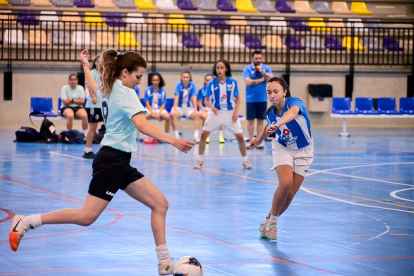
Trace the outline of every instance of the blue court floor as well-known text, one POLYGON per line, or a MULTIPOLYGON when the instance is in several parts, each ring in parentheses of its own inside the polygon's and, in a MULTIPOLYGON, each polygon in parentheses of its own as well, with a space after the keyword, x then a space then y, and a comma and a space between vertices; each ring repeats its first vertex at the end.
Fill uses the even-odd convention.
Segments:
MULTIPOLYGON (((314 129, 315 159, 309 174, 290 207, 278 221, 278 240, 273 242, 259 238, 258 226, 270 209, 273 193, 278 184, 275 172, 271 172, 271 144, 266 142, 264 150, 248 150, 248 157, 253 166, 252 170, 244 171, 237 143, 229 141, 219 145, 216 133, 212 135, 205 157, 205 170, 194 170, 193 166, 198 146, 185 155, 167 144, 153 145, 139 144, 137 152, 133 154, 132 163, 164 192, 170 205, 167 217, 167 242, 172 256, 176 259, 188 255, 196 256, 204 266, 206 275, 233 275, 237 276, 260 275, 414 275, 414 129, 350 129, 351 138, 338 138, 339 129, 314 129)), ((0 275, 157 275, 157 259, 149 221, 150 210, 120 191, 100 218, 90 227, 71 225, 47 225, 27 232, 17 252, 10 250, 8 238, 12 217, 16 214, 26 215, 47 212, 62 208, 79 208, 85 198, 91 176, 91 160, 81 159, 85 145, 39 144, 13 143, 14 130, 0 130, 0 275)), ((185 130, 184 135, 191 139, 191 130, 185 130)))

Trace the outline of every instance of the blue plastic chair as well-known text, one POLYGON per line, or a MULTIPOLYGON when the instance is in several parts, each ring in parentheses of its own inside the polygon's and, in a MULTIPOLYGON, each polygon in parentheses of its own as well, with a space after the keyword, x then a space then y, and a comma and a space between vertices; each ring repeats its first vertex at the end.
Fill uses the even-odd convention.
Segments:
POLYGON ((348 97, 335 97, 333 98, 332 99, 332 113, 337 114, 354 114, 354 113, 351 108, 351 99, 348 97))
POLYGON ((396 105, 395 98, 378 98, 378 113, 383 114, 398 114, 396 107, 396 105))
POLYGON ((325 46, 327 49, 334 50, 345 50, 346 48, 342 46, 342 44, 339 38, 335 37, 327 36, 325 39, 325 46))
POLYGON ((182 41, 182 43, 185 47, 190 48, 203 48, 203 45, 201 45, 196 34, 183 34, 182 41))
POLYGON ((246 35, 245 38, 245 46, 252 49, 266 49, 266 45, 262 45, 261 42, 260 36, 256 35, 246 35))
POLYGON ((58 116, 54 113, 53 106, 53 99, 49 97, 31 97, 30 113, 36 112, 34 113, 40 112, 43 114, 34 114, 30 116, 40 117, 44 117, 45 115, 48 117, 56 117, 58 116))
POLYGON ((376 114, 373 103, 373 99, 370 97, 368 98, 355 98, 355 112, 359 114, 376 114))
POLYGON ((400 113, 405 114, 414 114, 414 99, 413 97, 409 97, 407 98, 400 98, 400 113))
POLYGON ((384 38, 383 41, 383 45, 384 49, 386 49, 390 51, 402 51, 405 49, 401 47, 400 48, 399 43, 397 38, 389 37, 391 38, 384 38))
POLYGON ((280 12, 283 13, 294 13, 297 11, 293 9, 292 8, 290 4, 289 1, 280 0, 276 0, 278 1, 275 1, 275 9, 280 12))
POLYGON ((174 104, 174 98, 167 98, 167 103, 165 107, 165 110, 170 113, 172 108, 174 104))
POLYGON ((286 36, 285 39, 285 44, 288 48, 293 49, 301 50, 302 49, 306 49, 306 47, 302 45, 301 46, 300 37, 298 36, 286 36))

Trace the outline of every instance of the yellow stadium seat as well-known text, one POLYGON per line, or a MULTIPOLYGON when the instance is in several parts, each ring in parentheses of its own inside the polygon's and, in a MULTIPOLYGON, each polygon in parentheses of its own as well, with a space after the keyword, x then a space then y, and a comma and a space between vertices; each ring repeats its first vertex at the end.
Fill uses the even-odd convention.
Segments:
POLYGON ((243 12, 257 12, 257 9, 255 8, 254 7, 251 1, 252 0, 236 0, 236 2, 235 7, 236 7, 238 11, 243 12))
POLYGON ((346 2, 342 2, 334 1, 332 4, 332 10, 337 14, 354 14, 348 7, 346 2))
POLYGON ((41 30, 30 30, 29 33, 29 42, 30 44, 41 45, 49 45, 50 43, 47 39, 45 31, 41 30))
POLYGON ((187 23, 185 17, 184 19, 184 14, 170 14, 169 16, 168 23, 175 29, 189 29, 190 27, 187 23))
POLYGON ((7 6, 8 4, 9 3, 5 0, 0 0, 0 5, 2 5, 7 6))
POLYGON ((133 33, 131 32, 119 32, 118 35, 117 40, 117 44, 122 47, 139 47, 139 43, 137 42, 133 33))
POLYGON ((153 4, 151 0, 135 0, 135 4, 139 9, 154 10, 158 8, 153 4))
POLYGON ((104 23, 102 17, 101 17, 99 12, 85 12, 85 22, 87 26, 96 27, 106 27, 106 23, 104 23))
POLYGON ((286 47, 283 43, 281 37, 278 35, 267 35, 265 39, 265 46, 266 44, 267 48, 274 49, 285 49, 286 47))
POLYGON ((373 12, 368 10, 366 6, 365 2, 352 2, 351 5, 351 11, 355 13, 355 14, 362 15, 372 15, 373 13, 373 12))
POLYGON ((353 41, 352 38, 353 37, 344 37, 343 42, 343 47, 345 47, 349 50, 353 49, 352 48, 356 51, 364 51, 366 48, 359 43, 359 39, 358 37, 354 37, 353 41), (353 46, 352 44, 353 42, 353 46))
POLYGON ((310 22, 308 24, 312 31, 325 32, 329 32, 331 29, 332 28, 326 27, 325 21, 324 23, 323 18, 310 18, 310 22))

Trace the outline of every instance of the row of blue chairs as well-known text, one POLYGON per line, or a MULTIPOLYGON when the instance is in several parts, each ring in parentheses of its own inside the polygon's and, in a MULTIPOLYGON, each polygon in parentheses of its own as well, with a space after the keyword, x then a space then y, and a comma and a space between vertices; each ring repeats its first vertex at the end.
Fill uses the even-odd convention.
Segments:
POLYGON ((399 111, 397 111, 395 98, 391 97, 382 97, 377 99, 377 110, 375 110, 374 105, 374 99, 370 97, 361 97, 355 98, 355 111, 352 110, 351 105, 351 99, 348 97, 334 97, 332 100, 332 114, 370 114, 368 115, 382 114, 392 115, 393 114, 397 115, 406 114, 414 114, 414 98, 410 97, 404 98, 400 98, 399 104, 399 111))

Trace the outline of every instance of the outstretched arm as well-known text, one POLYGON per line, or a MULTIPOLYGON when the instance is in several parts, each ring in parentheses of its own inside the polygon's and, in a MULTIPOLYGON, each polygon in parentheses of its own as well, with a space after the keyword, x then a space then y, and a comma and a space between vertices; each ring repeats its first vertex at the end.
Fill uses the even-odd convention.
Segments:
POLYGON ((83 69, 85 73, 85 75, 88 85, 89 90, 93 93, 94 96, 96 97, 99 87, 93 78, 89 68, 89 62, 90 56, 87 49, 84 49, 80 54, 80 60, 82 64, 83 69))
POLYGON ((268 134, 269 135, 275 132, 283 125, 295 119, 298 114, 299 114, 300 110, 301 109, 297 106, 292 106, 282 117, 277 123, 273 125, 269 125, 266 129, 268 134))

